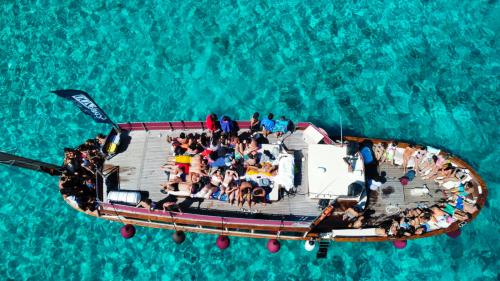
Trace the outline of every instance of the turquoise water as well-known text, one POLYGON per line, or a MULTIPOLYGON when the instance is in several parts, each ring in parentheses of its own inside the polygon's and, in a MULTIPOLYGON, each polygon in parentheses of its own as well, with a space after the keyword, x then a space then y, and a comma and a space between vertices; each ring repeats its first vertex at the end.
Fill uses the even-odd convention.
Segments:
POLYGON ((57 178, 0 166, 3 196, 0 206, 0 280, 399 280, 500 280, 499 184, 497 162, 500 158, 499 137, 500 11, 498 1, 294 1, 161 1, 145 4, 132 2, 58 1, 3 1, 0 5, 0 90, 1 150, 56 163, 62 161, 62 148, 72 145, 109 128, 94 123, 70 104, 48 93, 51 89, 74 88, 89 91, 115 121, 200 120, 207 112, 230 113, 235 119, 248 119, 253 112, 285 114, 295 120, 312 121, 336 135, 339 127, 338 116, 342 114, 346 133, 383 138, 391 137, 444 147, 470 162, 485 179, 490 190, 487 206, 456 240, 443 236, 411 241, 405 250, 395 250, 390 243, 332 244, 327 259, 318 260, 298 242, 283 242, 279 254, 271 255, 265 249, 265 240, 232 239, 231 247, 223 253, 214 247, 216 236, 189 234, 186 242, 179 246, 171 242, 170 231, 140 228, 135 238, 126 241, 119 236, 120 224, 92 218, 76 212, 64 203, 57 192, 57 178))

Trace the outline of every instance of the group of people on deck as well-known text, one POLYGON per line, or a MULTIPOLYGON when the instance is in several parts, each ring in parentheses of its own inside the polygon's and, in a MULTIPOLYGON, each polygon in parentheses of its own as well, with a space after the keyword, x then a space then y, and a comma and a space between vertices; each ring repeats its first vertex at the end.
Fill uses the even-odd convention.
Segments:
POLYGON ((245 201, 251 208, 252 204, 261 203, 265 205, 267 201, 266 197, 271 189, 271 177, 275 175, 278 167, 268 160, 274 157, 267 151, 260 151, 261 145, 269 143, 268 136, 275 133, 278 138, 294 128, 292 122, 283 116, 276 121, 272 112, 260 121, 260 116, 256 111, 252 116, 249 123, 249 130, 241 130, 236 122, 226 115, 219 117, 215 114, 209 114, 206 119, 206 128, 209 132, 195 133, 188 133, 182 132, 176 137, 166 137, 174 155, 160 168, 168 175, 168 181, 161 184, 161 192, 168 195, 167 200, 159 205, 164 211, 181 211, 174 197, 186 197, 226 201, 230 204, 236 204, 242 207, 245 201))
MULTIPOLYGON (((388 143, 382 142, 375 144, 366 141, 361 144, 360 152, 366 164, 376 167, 383 163, 391 165, 399 165, 405 175, 399 179, 404 186, 417 175, 426 180, 433 180, 444 195, 439 202, 431 206, 424 206, 403 210, 391 216, 379 225, 378 234, 382 236, 393 236, 400 237, 418 235, 434 230, 448 227, 455 222, 464 222, 470 220, 473 214, 479 211, 479 206, 475 201, 475 184, 468 171, 455 165, 437 150, 430 151, 425 147, 421 147, 410 145, 403 148, 398 148, 398 142, 388 143)), ((348 208, 345 213, 343 219, 347 221, 350 228, 361 228, 369 225, 370 212, 365 212, 356 208, 348 208)), ((369 180, 374 182, 385 181, 376 170, 369 176, 369 180)), ((424 184, 424 188, 429 192, 428 187, 424 184)), ((381 186, 376 184, 375 187, 381 186)))
POLYGON ((98 214, 96 198, 96 174, 103 164, 104 160, 102 149, 106 139, 104 135, 100 134, 94 139, 89 139, 83 144, 79 146, 75 149, 69 148, 64 149, 65 154, 63 166, 63 171, 59 181, 59 189, 64 199, 70 200, 76 203, 81 210, 98 214))

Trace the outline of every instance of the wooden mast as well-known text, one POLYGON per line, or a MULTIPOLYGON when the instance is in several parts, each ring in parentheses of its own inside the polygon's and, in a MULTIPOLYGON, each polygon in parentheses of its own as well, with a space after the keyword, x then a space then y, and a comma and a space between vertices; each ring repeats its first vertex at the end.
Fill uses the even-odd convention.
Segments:
POLYGON ((2 164, 19 167, 36 171, 39 171, 47 173, 53 176, 61 175, 61 168, 60 166, 44 162, 27 158, 22 157, 7 153, 3 152, 0 152, 0 163, 2 164))

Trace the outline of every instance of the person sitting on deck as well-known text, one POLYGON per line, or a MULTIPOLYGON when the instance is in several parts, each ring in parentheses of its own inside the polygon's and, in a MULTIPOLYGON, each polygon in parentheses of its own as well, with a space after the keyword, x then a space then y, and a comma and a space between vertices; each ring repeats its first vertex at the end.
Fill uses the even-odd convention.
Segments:
POLYGON ((106 136, 102 134, 98 134, 95 138, 97 142, 101 149, 104 147, 106 140, 106 136))
POLYGON ((210 113, 206 118, 206 127, 212 134, 219 130, 219 125, 217 115, 213 113, 210 113))
POLYGON ((235 159, 238 160, 243 158, 245 149, 245 143, 241 142, 240 138, 236 136, 235 136, 231 138, 230 147, 232 147, 234 150, 235 159))
POLYGON ((271 113, 269 113, 268 116, 261 121, 261 125, 263 129, 263 133, 266 138, 270 133, 272 133, 273 132, 275 124, 275 122, 273 119, 274 115, 271 113))
POLYGON ((234 129, 233 122, 229 117, 224 115, 224 116, 221 117, 220 122, 220 127, 223 133, 230 135, 233 133, 234 129))
POLYGON ((252 116, 250 120, 250 126, 249 124, 250 130, 250 132, 253 133, 260 131, 260 126, 261 126, 259 118, 259 113, 257 112, 255 112, 252 116))
POLYGON ((182 148, 187 149, 189 145, 189 140, 184 132, 181 132, 179 136, 180 137, 175 138, 176 142, 179 143, 182 148))
POLYGON ((237 201, 239 194, 239 190, 240 186, 237 184, 233 184, 230 188, 226 189, 227 199, 228 202, 232 205, 234 204, 235 200, 237 201))
POLYGON ((252 200, 251 201, 256 204, 258 203, 262 203, 264 207, 265 206, 266 206, 267 199, 266 198, 266 191, 263 187, 257 186, 254 188, 253 188, 251 196, 252 200))
POLYGON ((291 121, 286 118, 285 116, 281 116, 279 120, 276 121, 274 126, 273 128, 273 132, 277 134, 277 137, 281 137, 284 134, 289 131, 290 127, 291 121))
POLYGON ((377 143, 374 147, 374 151, 376 160, 380 163, 382 163, 384 159, 386 152, 388 146, 386 142, 380 142, 382 143, 377 143))
POLYGON ((245 158, 250 154, 251 154, 255 155, 259 149, 259 146, 257 141, 255 138, 251 138, 250 141, 250 142, 243 152, 244 159, 245 158))
POLYGON ((251 207, 251 194, 253 187, 252 183, 247 181, 242 181, 239 187, 238 194, 238 206, 242 208, 245 200, 248 202, 248 206, 251 207))
POLYGON ((226 193, 226 190, 228 190, 233 186, 233 182, 237 181, 239 178, 238 174, 233 170, 229 169, 228 168, 225 172, 225 175, 223 180, 221 184, 220 185, 220 192, 218 196, 219 201, 220 200, 222 196, 222 195, 226 193))
POLYGON ((392 142, 386 147, 385 152, 380 161, 380 163, 384 163, 387 162, 392 165, 394 165, 394 158, 396 151, 397 145, 398 147, 398 142, 392 142))

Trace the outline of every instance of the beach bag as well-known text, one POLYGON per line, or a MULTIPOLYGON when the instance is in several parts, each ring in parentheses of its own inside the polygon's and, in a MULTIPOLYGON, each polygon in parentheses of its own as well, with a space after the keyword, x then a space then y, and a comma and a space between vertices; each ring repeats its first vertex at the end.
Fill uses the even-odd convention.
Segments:
POLYGON ((406 177, 404 176, 399 179, 399 180, 402 185, 405 186, 409 183, 409 179, 406 177))
POLYGON ((414 170, 410 170, 403 176, 407 178, 409 178, 407 179, 411 182, 415 177, 416 173, 414 170))

